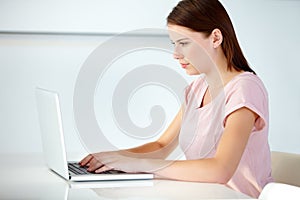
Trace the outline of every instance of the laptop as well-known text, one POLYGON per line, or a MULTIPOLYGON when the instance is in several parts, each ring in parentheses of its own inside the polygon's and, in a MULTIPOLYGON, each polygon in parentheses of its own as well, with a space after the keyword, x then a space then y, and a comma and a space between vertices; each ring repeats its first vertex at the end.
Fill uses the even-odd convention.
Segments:
POLYGON ((63 128, 60 104, 59 100, 59 96, 57 92, 52 91, 41 88, 36 88, 36 97, 41 133, 42 139, 43 151, 46 163, 49 169, 53 171, 65 179, 69 181, 79 182, 88 181, 97 181, 120 180, 142 180, 153 179, 153 174, 143 173, 127 173, 119 171, 114 170, 110 170, 103 173, 97 174, 88 172, 85 167, 81 167, 78 162, 74 162, 67 161, 67 157, 65 144, 64 139, 64 132, 63 128))

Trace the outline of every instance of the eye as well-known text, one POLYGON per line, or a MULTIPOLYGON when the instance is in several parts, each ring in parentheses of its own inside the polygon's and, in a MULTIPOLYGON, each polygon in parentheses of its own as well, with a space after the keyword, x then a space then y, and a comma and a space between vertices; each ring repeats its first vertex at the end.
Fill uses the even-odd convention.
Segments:
POLYGON ((189 44, 188 42, 180 42, 179 45, 183 47, 189 44))

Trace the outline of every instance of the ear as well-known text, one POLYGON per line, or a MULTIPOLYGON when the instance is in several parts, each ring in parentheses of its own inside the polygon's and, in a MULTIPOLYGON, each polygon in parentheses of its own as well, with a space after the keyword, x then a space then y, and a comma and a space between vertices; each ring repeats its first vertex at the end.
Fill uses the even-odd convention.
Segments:
POLYGON ((213 43, 213 47, 215 48, 219 47, 222 43, 223 41, 223 37, 222 32, 218 29, 214 29, 211 34, 212 39, 213 43))

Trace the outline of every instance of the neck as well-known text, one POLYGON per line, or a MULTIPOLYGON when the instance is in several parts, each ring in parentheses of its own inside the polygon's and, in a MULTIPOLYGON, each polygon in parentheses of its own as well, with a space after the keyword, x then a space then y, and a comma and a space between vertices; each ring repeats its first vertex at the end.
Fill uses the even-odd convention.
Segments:
POLYGON ((236 71, 233 67, 231 71, 230 69, 229 71, 228 66, 227 60, 222 50, 220 48, 214 59, 214 66, 206 75, 206 80, 210 88, 216 88, 216 89, 221 87, 222 88, 235 76, 241 73, 241 72, 236 71))
POLYGON ((217 88, 222 87, 226 84, 226 80, 225 80, 227 76, 228 71, 227 70, 227 63, 225 59, 216 59, 215 62, 214 67, 212 67, 210 71, 207 73, 206 74, 206 80, 210 88, 217 88))

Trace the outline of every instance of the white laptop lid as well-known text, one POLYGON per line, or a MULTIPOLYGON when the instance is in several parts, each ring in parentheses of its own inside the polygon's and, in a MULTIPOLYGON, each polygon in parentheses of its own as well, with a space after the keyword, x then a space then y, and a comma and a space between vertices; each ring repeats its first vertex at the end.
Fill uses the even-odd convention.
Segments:
POLYGON ((68 170, 68 164, 64 139, 62 118, 61 117, 61 112, 59 100, 59 95, 55 92, 40 88, 36 88, 36 93, 37 105, 39 116, 42 139, 43 148, 45 160, 48 167, 55 172, 67 180, 76 181, 88 181, 111 180, 134 180, 153 179, 153 174, 140 173, 136 173, 130 174, 131 173, 109 174, 98 174, 76 175, 72 173, 68 170))
POLYGON ((63 134, 63 128, 58 93, 50 91, 40 88, 36 88, 36 96, 38 112, 42 139, 43 150, 46 163, 48 167, 66 179, 69 179, 69 175, 67 165, 66 152, 63 134))

